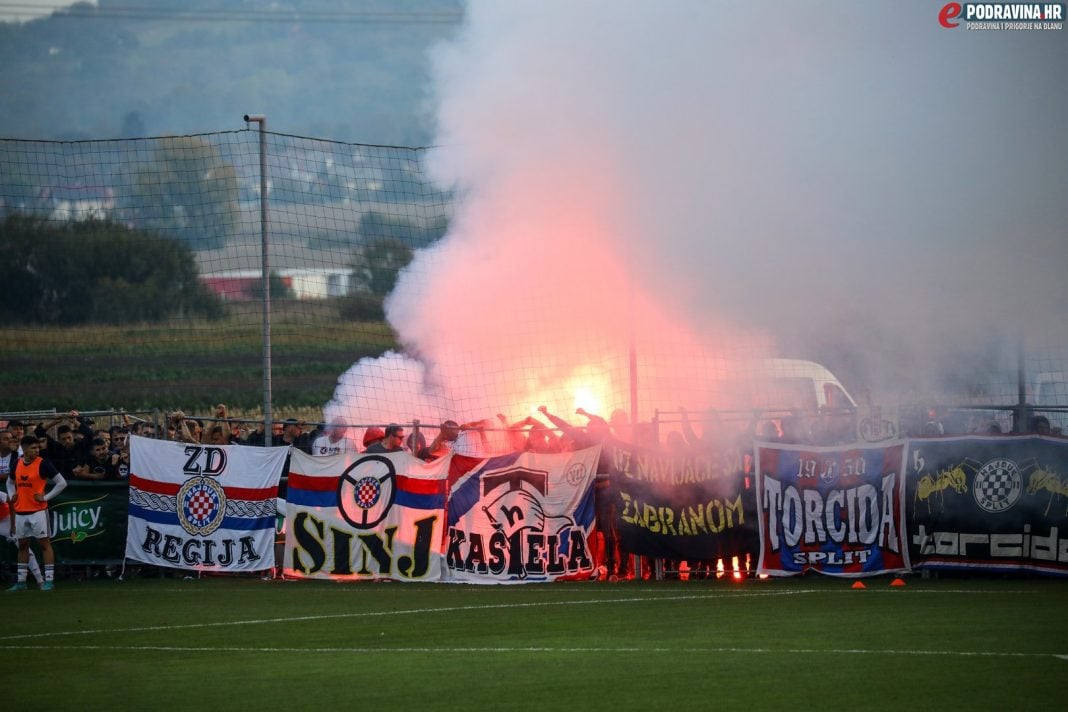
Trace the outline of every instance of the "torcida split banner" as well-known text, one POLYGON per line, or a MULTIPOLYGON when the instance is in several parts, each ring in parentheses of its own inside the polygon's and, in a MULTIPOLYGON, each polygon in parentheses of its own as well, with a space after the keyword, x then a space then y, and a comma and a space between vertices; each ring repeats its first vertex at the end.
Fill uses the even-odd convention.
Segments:
POLYGON ((834 576, 855 577, 910 570, 905 525, 904 441, 876 447, 816 447, 758 444, 756 460, 758 516, 760 535, 759 573, 781 576, 799 574, 809 570, 834 576))
POLYGON ((289 447, 259 448, 235 445, 213 446, 162 441, 133 436, 131 443, 131 474, 129 480, 128 526, 125 557, 134 561, 166 567, 204 571, 254 571, 270 569, 275 565, 274 542, 278 485, 289 447))

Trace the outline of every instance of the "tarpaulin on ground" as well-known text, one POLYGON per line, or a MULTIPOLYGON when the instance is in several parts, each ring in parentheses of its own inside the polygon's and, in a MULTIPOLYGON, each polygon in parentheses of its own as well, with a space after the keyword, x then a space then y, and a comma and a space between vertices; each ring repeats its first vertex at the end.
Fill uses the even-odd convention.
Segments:
POLYGON ((446 576, 449 580, 476 583, 514 583, 590 577, 594 567, 588 541, 595 520, 594 481, 600 446, 559 454, 514 453, 481 460, 454 455, 449 479, 448 524, 446 540, 446 576))
POLYGON ((382 454, 343 454, 314 458, 294 449, 291 460, 287 494, 284 575, 293 577, 356 580, 436 581, 442 577, 442 545, 446 481, 451 455, 427 464, 405 452, 382 454))
POLYGON ((905 528, 904 493, 904 441, 888 445, 860 447, 811 447, 792 445, 758 445, 756 459, 760 538, 759 574, 790 575, 810 570, 837 576, 861 576, 909 570, 909 562, 905 528))
POLYGON ((742 452, 736 448, 674 452, 614 442, 606 446, 610 484, 608 492, 621 548, 628 553, 678 560, 744 559, 747 553, 755 553, 755 506, 751 489, 747 491, 742 452))
POLYGON ((205 571, 253 571, 273 568, 277 486, 289 447, 268 448, 195 445, 135 437, 131 441, 131 474, 129 480, 128 526, 125 555, 128 559, 158 566, 205 571))
POLYGON ((909 478, 906 495, 909 507, 910 554, 916 567, 985 569, 1000 571, 1020 569, 1068 576, 1068 440, 1036 436, 996 436, 910 439, 907 463, 909 478))

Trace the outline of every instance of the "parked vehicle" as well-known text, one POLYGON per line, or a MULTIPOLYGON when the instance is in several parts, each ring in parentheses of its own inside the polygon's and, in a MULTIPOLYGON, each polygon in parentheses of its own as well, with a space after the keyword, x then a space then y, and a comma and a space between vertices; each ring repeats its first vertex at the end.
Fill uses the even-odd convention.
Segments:
MULTIPOLYGON (((814 444, 830 444, 857 440, 857 404, 846 388, 830 370, 818 363, 797 359, 774 358, 767 359, 721 362, 694 391, 695 401, 707 403, 707 409, 700 415, 688 416, 691 422, 720 419, 751 424, 754 433, 762 437, 793 442, 810 442, 814 444)), ((661 410, 665 422, 672 422, 673 413, 661 410)))
POLYGON ((776 358, 756 361, 747 375, 751 375, 753 383, 753 408, 813 412, 852 410, 858 406, 845 387, 830 370, 820 364, 807 360, 776 358))

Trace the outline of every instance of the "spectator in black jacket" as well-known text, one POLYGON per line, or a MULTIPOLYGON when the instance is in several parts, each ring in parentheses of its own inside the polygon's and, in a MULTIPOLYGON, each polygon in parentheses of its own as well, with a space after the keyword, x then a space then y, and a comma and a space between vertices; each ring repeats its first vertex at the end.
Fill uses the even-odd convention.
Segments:
POLYGON ((47 444, 40 456, 51 462, 64 478, 73 478, 73 469, 90 456, 89 446, 93 438, 93 431, 88 421, 80 416, 77 411, 73 410, 67 414, 36 426, 35 435, 39 440, 43 438, 47 444), (78 443, 75 437, 75 427, 83 436, 78 443), (56 427, 54 439, 48 431, 55 425, 56 427))

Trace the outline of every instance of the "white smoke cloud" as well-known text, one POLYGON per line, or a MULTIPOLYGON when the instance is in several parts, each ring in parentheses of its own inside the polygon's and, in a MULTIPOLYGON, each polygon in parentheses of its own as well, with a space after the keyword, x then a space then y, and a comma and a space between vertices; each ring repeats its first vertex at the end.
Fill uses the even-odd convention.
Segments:
MULTIPOLYGON (((359 365, 343 379, 339 402, 397 368, 406 371, 389 419, 408 418, 400 409, 466 418, 491 416, 500 409, 520 418, 542 402, 569 413, 589 386, 600 409, 628 408, 629 346, 637 348, 640 411, 708 404, 700 383, 725 359, 777 354, 824 358, 883 395, 938 387, 954 361, 1009 351, 1066 314, 1068 164, 1062 134, 1068 94, 1049 85, 1068 58, 1060 32, 982 33, 943 29, 931 4, 787 3, 776 6, 701 2, 631 3, 551 0, 537 3, 470 2, 463 31, 434 56, 438 134, 430 165, 435 178, 462 196, 448 236, 416 257, 387 304, 388 317, 413 358, 395 356, 359 365)), ((363 399, 348 412, 382 416, 391 403, 363 399)))

